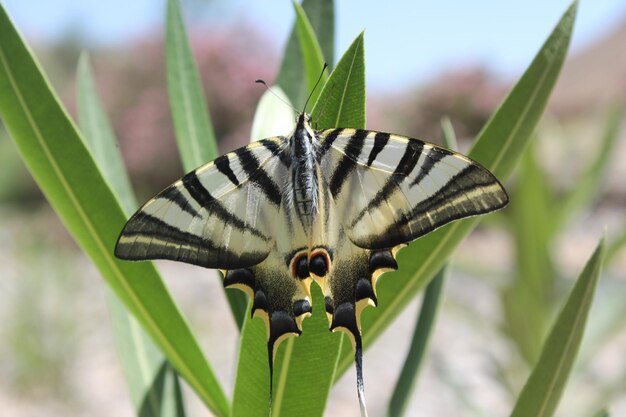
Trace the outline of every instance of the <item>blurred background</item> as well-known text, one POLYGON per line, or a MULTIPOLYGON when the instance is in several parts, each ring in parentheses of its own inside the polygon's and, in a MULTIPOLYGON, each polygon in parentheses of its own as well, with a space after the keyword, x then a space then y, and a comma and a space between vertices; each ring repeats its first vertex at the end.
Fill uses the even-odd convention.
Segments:
MULTIPOLYGON (((534 141, 508 186, 513 203, 504 211, 488 218, 455 252, 440 319, 408 415, 507 416, 553 318, 600 237, 606 234, 610 250, 577 366, 558 412, 563 416, 589 416, 605 405, 617 416, 626 414, 626 303, 626 219, 626 136, 623 122, 626 103, 626 3, 620 0, 582 1, 570 53, 534 141)), ((6 416, 47 416, 52 415, 131 416, 133 412, 114 347, 101 277, 65 230, 30 177, 4 128, 0 128, 0 408, 6 416)), ((348 1, 336 2, 336 60, 359 32, 365 29, 368 94, 368 128, 399 133, 439 143, 442 116, 450 119, 464 151, 532 59, 570 2, 566 1, 391 2, 383 10, 348 1)), ((113 125, 139 199, 143 201, 182 175, 169 113, 163 48, 165 5, 162 1, 4 0, 3 4, 37 55, 63 102, 75 114, 75 71, 80 51, 89 50, 97 85, 113 125)), ((221 152, 247 144, 256 102, 263 92, 254 79, 274 80, 294 18, 291 2, 192 0, 183 2, 187 25, 221 152)), ((223 318, 230 314, 214 272, 179 264, 159 262, 166 279, 228 393, 232 392, 237 346, 236 326, 223 318)), ((371 415, 383 414, 409 342, 419 303, 417 299, 366 354, 365 373, 371 415)), ((352 372, 348 372, 332 392, 327 415, 358 415, 352 372)), ((187 392, 190 415, 208 415, 191 392, 187 392)))

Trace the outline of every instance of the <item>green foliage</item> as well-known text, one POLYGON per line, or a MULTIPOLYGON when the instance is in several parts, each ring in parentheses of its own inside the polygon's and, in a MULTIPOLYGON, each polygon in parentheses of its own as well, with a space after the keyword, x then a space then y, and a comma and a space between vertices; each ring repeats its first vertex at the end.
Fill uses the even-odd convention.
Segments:
POLYGON ((538 360, 519 397, 510 417, 548 417, 553 415, 565 387, 579 349, 597 282, 599 278, 605 250, 603 241, 601 242, 588 262, 576 283, 565 305, 561 311, 545 343, 538 360))
MULTIPOLYGON (((304 63, 297 28, 294 26, 287 44, 280 70, 276 82, 284 91, 289 98, 292 104, 298 108, 303 105, 310 92, 307 84, 303 83, 304 63)), ((334 0, 303 0, 301 6, 306 15, 314 31, 325 61, 329 65, 329 69, 333 69, 334 55, 334 32, 335 28, 334 17, 334 0)), ((321 71, 321 67, 316 71, 321 71)))
POLYGON ((440 304, 443 290, 447 276, 447 265, 444 265, 427 286, 424 295, 422 303, 416 323, 409 350, 400 374, 398 378, 389 404, 388 417, 397 417, 405 415, 408 402, 412 391, 416 382, 421 365, 427 350, 428 343, 440 304))
POLYGON ((4 10, 0 8, 0 113, 26 164, 51 204, 77 242, 91 258, 109 284, 127 307, 137 318, 174 365, 211 409, 219 415, 228 415, 228 404, 221 388, 189 328, 152 265, 148 263, 132 263, 119 261, 113 255, 113 249, 126 217, 109 185, 96 165, 74 125, 52 90, 35 60, 15 29, 4 10))
MULTIPOLYGON (((144 417, 176 415, 183 416, 180 388, 174 370, 167 362, 161 352, 113 292, 107 289, 107 299, 118 352, 137 414, 144 417)), ((100 101, 92 77, 87 55, 83 54, 80 58, 77 74, 79 122, 88 147, 106 179, 116 194, 127 215, 131 214, 137 205, 111 126, 100 101)))

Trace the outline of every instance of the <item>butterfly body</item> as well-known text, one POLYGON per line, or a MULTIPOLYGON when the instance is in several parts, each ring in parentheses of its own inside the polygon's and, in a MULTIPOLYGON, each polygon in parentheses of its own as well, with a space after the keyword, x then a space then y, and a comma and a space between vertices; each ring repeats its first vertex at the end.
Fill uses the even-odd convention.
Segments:
POLYGON ((419 140, 383 132, 340 128, 316 131, 311 128, 308 115, 300 114, 291 135, 264 139, 224 155, 189 173, 146 203, 125 225, 115 249, 116 256, 127 260, 168 259, 224 270, 224 286, 243 289, 252 299, 251 315, 261 317, 266 323, 270 371, 277 346, 287 335, 300 335, 303 320, 312 313, 310 285, 315 280, 322 290, 330 329, 347 332, 354 346, 359 396, 364 411, 362 375, 360 315, 364 307, 377 304, 376 283, 382 273, 397 269, 396 256, 398 250, 413 240, 451 221, 495 210, 507 205, 508 197, 503 187, 489 171, 463 155, 419 140))

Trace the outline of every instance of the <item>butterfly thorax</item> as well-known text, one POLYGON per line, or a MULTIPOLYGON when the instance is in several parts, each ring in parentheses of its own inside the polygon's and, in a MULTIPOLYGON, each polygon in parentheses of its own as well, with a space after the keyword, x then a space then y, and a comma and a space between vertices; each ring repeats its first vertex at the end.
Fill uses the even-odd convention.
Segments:
POLYGON ((315 135, 308 122, 308 115, 303 113, 298 116, 296 127, 290 138, 290 143, 292 159, 291 169, 292 199, 296 212, 306 230, 311 231, 311 229, 318 211, 318 167, 313 140, 314 142, 315 135))

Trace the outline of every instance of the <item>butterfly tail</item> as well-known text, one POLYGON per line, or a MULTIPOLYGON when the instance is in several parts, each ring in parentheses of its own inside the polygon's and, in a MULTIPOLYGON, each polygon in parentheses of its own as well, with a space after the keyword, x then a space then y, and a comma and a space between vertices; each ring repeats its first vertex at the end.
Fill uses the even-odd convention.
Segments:
POLYGON ((355 336, 355 361, 357 384, 357 389, 360 409, 361 417, 368 417, 365 398, 365 394, 363 378, 362 353, 362 343, 360 334, 357 336, 355 336))

